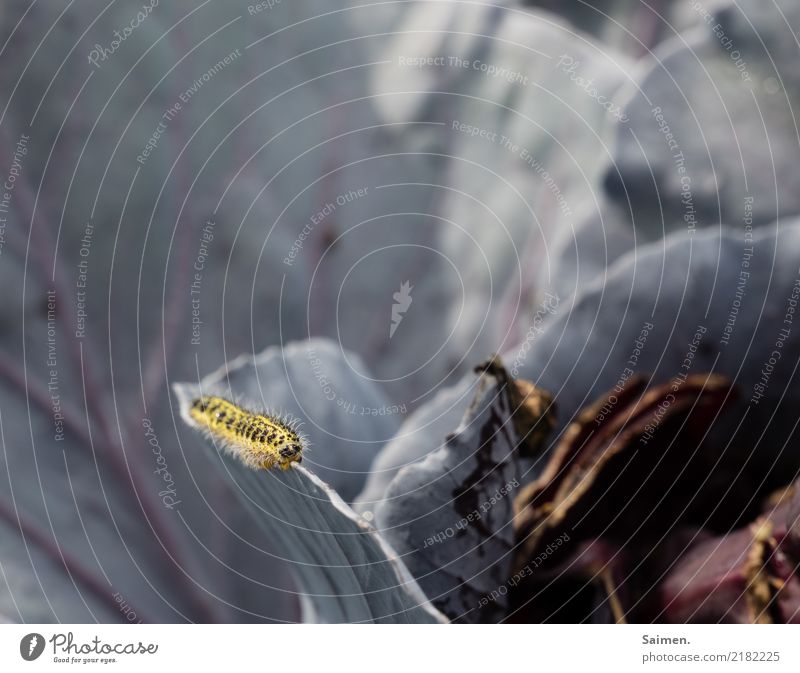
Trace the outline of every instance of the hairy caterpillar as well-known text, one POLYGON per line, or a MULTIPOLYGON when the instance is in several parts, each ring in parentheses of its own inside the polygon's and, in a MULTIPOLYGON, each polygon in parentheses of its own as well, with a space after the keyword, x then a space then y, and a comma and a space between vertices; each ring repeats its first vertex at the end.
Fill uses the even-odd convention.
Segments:
POLYGON ((270 469, 276 465, 286 471, 293 462, 301 462, 303 449, 308 443, 297 431, 297 421, 290 421, 272 413, 261 414, 252 412, 219 396, 209 395, 194 399, 189 409, 189 415, 199 428, 207 432, 213 439, 220 440, 228 451, 237 456, 247 465, 256 469, 270 469))

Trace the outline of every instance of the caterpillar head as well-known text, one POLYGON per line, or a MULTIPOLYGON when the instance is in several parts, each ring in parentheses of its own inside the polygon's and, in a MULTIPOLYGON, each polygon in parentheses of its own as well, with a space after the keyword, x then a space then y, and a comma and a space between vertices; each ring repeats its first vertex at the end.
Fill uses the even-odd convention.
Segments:
POLYGON ((278 454, 280 457, 278 463, 281 468, 285 470, 289 468, 291 463, 296 462, 300 463, 302 460, 302 442, 299 436, 293 431, 289 431, 284 439, 277 447, 278 454))
POLYGON ((298 421, 294 420, 290 420, 285 417, 277 414, 273 420, 280 429, 277 435, 274 446, 279 457, 278 462, 279 467, 284 470, 289 469, 292 462, 302 463, 302 453, 307 444, 307 440, 297 430, 298 421))
POLYGON ((295 462, 300 463, 302 459, 302 453, 307 441, 296 431, 296 422, 291 422, 278 414, 270 414, 268 417, 273 426, 273 431, 266 436, 266 441, 270 446, 274 461, 281 469, 286 470, 290 468, 291 463, 295 462))

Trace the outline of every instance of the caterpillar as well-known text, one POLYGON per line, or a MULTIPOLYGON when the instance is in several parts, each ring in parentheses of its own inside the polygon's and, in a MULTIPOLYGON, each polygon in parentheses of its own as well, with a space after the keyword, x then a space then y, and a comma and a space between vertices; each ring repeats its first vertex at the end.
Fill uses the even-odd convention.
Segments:
POLYGON ((189 409, 189 415, 199 428, 209 434, 212 439, 220 440, 225 448, 252 468, 267 470, 277 466, 286 471, 293 462, 301 462, 303 449, 307 446, 307 441, 297 430, 297 421, 291 421, 275 414, 269 413, 262 414, 252 412, 224 398, 213 395, 206 395, 193 400, 189 409))

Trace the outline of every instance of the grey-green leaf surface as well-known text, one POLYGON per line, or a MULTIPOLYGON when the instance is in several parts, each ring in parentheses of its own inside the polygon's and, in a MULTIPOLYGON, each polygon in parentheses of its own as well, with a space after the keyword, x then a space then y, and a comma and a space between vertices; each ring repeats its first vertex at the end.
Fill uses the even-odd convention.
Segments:
POLYGON ((510 575, 514 545, 513 508, 514 492, 521 482, 526 468, 517 449, 521 441, 512 419, 515 408, 507 388, 509 380, 499 374, 486 372, 480 378, 475 398, 455 432, 448 436, 447 442, 424 460, 401 469, 389 486, 385 498, 376 508, 376 519, 379 529, 401 553, 407 565, 436 606, 451 618, 471 622, 497 622, 504 615, 505 603, 503 595, 491 601, 483 599, 502 589, 510 575))

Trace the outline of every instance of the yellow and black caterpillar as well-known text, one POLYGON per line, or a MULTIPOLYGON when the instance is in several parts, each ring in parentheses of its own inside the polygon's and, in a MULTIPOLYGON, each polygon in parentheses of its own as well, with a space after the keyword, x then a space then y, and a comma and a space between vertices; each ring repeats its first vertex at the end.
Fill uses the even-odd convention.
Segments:
POLYGON ((247 465, 256 469, 270 469, 276 465, 286 471, 293 462, 301 462, 303 449, 307 442, 297 431, 296 422, 292 422, 273 414, 261 414, 252 412, 221 397, 208 395, 194 399, 189 410, 189 415, 200 428, 208 432, 212 439, 219 440, 232 453, 236 455, 247 465))

